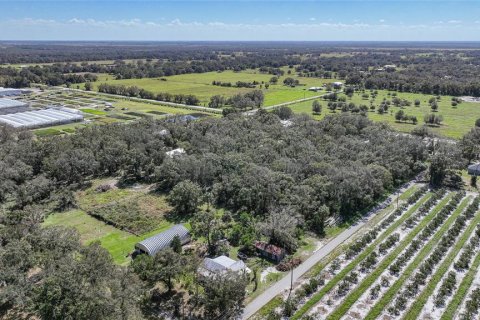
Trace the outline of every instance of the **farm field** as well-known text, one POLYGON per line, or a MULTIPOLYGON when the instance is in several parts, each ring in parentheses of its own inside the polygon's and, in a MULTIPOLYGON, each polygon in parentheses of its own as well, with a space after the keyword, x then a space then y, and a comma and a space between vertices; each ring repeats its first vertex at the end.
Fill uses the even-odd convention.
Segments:
POLYGON ((76 129, 95 124, 101 124, 133 121, 145 118, 161 119, 168 116, 185 115, 189 114, 197 116, 219 116, 214 114, 204 114, 195 110, 174 107, 138 101, 134 101, 120 97, 113 97, 102 95, 92 92, 79 92, 54 89, 34 94, 22 99, 22 100, 31 104, 33 108, 38 108, 49 105, 62 105, 71 108, 81 110, 84 114, 86 121, 54 126, 34 130, 35 134, 40 137, 55 135, 74 133, 76 129), (113 107, 107 107, 108 102, 113 107))
MULTIPOLYGON (((439 109, 435 114, 442 115, 444 120, 440 126, 429 126, 432 131, 442 136, 459 139, 473 127, 476 119, 480 118, 480 103, 462 102, 455 108, 451 106, 451 96, 441 96, 441 100, 438 103, 439 109)), ((386 114, 379 114, 376 110, 367 112, 368 117, 374 121, 379 122, 386 122, 396 130, 403 132, 411 132, 415 127, 419 127, 424 124, 423 120, 425 115, 432 113, 428 100, 433 96, 422 94, 396 92, 396 96, 401 99, 405 99, 413 103, 411 106, 407 106, 402 109, 407 115, 416 116, 418 120, 418 124, 414 125, 410 122, 398 122, 395 118, 395 114, 400 108, 392 105, 386 114), (414 102, 417 98, 421 103, 419 107, 414 106, 414 102)), ((323 101, 323 99, 319 99, 322 106, 322 113, 319 115, 312 115, 312 101, 297 103, 289 106, 295 113, 306 113, 319 120, 328 115, 342 112, 339 109, 334 112, 328 109, 327 105, 328 101, 323 101)), ((347 103, 353 102, 357 105, 365 105, 370 106, 370 99, 366 99, 362 98, 362 92, 355 92, 352 98, 347 98, 347 103)), ((374 105, 378 106, 384 99, 391 100, 393 92, 385 90, 378 90, 378 94, 375 100, 374 105)), ((366 93, 371 92, 367 90, 366 93)))
POLYGON ((474 280, 479 271, 480 259, 477 248, 480 244, 480 197, 476 193, 460 191, 428 190, 426 186, 403 195, 403 199, 408 198, 398 209, 394 210, 383 220, 352 243, 346 245, 312 270, 309 276, 296 286, 289 299, 287 295, 279 296, 258 313, 264 315, 275 310, 285 313, 289 319, 302 319, 307 316, 317 319, 463 319, 463 315, 479 311, 473 310, 472 303, 465 303, 469 299, 479 299, 475 290, 480 284, 474 280))
MULTIPOLYGON (((115 80, 112 75, 104 74, 98 74, 98 80, 92 84, 95 91, 100 83, 104 83, 129 86, 137 86, 155 93, 166 92, 173 94, 193 94, 199 98, 202 106, 207 106, 211 96, 216 95, 223 95, 229 97, 235 94, 248 92, 254 89, 244 88, 225 87, 212 85, 212 81, 230 82, 234 84, 238 81, 251 82, 256 81, 260 83, 267 83, 274 75, 260 73, 254 70, 249 70, 240 72, 228 71, 177 75, 158 78, 129 79, 115 80)), ((295 75, 286 75, 279 77, 278 84, 274 85, 271 83, 268 89, 262 88, 265 95, 265 99, 264 106, 268 106, 314 96, 322 94, 322 92, 313 92, 306 90, 310 87, 315 86, 319 87, 323 84, 333 82, 339 80, 333 79, 326 79, 299 77, 295 75), (301 85, 297 86, 293 88, 283 85, 283 80, 287 77, 291 77, 299 80, 301 85)), ((78 88, 83 89, 85 84, 80 84, 78 88)))

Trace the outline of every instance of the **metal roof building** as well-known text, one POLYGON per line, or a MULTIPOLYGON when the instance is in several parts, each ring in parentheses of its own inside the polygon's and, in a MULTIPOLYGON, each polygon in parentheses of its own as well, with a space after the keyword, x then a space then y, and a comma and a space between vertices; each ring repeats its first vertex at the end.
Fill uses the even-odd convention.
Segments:
POLYGON ((476 163, 478 164, 473 164, 469 166, 468 167, 468 174, 474 176, 480 176, 480 163, 476 163))
POLYGON ((21 101, 9 99, 6 99, 0 98, 0 115, 26 111, 28 110, 28 105, 25 103, 21 101))
POLYGON ((144 240, 136 244, 135 248, 141 252, 152 256, 156 255, 158 252, 170 246, 171 243, 175 236, 179 236, 182 245, 183 245, 191 241, 189 230, 182 225, 178 224, 163 232, 151 237, 144 240))
POLYGON ((6 88, 0 87, 0 97, 17 96, 21 95, 23 94, 23 90, 19 89, 11 88, 6 88))
POLYGON ((242 260, 236 261, 226 256, 223 255, 213 259, 209 258, 205 258, 201 267, 199 267, 199 273, 205 276, 211 275, 211 274, 227 272, 227 271, 242 272, 244 271, 250 274, 250 270, 242 260))
POLYGON ((83 115, 75 109, 64 108, 52 109, 48 109, 14 113, 8 114, 0 115, 0 124, 2 123, 17 128, 36 128, 69 123, 83 120, 83 115))

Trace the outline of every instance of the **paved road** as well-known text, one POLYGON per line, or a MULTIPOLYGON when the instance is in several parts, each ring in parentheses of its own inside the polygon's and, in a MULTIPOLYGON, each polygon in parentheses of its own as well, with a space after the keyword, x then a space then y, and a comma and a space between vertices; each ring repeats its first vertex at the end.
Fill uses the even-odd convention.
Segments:
MULTIPOLYGON (((375 216, 375 214, 366 215, 366 216, 355 224, 341 233, 318 250, 311 256, 296 268, 293 270, 293 277, 294 287, 296 281, 314 266, 322 259, 330 253, 336 248, 351 237, 364 226, 371 219, 375 216)), ((252 301, 245 307, 242 319, 245 320, 251 317, 272 299, 285 290, 289 290, 291 282, 291 273, 288 273, 287 275, 264 292, 252 301)), ((410 183, 390 196, 386 201, 392 202, 396 197, 398 195, 402 193, 412 185, 410 183)))

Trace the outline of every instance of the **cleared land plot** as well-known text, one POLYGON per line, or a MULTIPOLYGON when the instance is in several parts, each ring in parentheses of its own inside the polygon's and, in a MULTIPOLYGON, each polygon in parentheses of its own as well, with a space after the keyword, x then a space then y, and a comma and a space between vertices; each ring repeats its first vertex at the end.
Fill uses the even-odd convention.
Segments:
POLYGON ((155 230, 140 236, 136 236, 107 224, 96 219, 81 210, 72 210, 67 212, 51 214, 44 223, 44 226, 58 226, 73 227, 78 231, 82 243, 87 244, 96 241, 100 241, 101 245, 110 252, 115 262, 119 264, 127 264, 130 260, 128 254, 132 252, 135 244, 136 243, 155 234, 164 231, 173 224, 165 221, 158 226, 155 230))
POLYGON ((151 193, 143 187, 139 189, 135 188, 115 188, 110 180, 105 182, 97 182, 91 188, 77 193, 78 204, 81 209, 90 215, 109 224, 121 229, 137 235, 146 233, 152 231, 165 221, 165 215, 170 209, 165 199, 165 195, 155 195, 151 193), (111 189, 104 191, 98 191, 105 186, 109 186, 111 189))

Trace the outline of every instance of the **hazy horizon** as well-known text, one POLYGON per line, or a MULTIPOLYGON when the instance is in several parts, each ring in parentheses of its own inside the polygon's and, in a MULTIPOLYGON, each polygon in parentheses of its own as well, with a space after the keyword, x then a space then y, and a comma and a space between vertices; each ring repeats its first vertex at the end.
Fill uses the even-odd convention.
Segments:
POLYGON ((411 1, 407 0, 387 1, 202 1, 78 1, 64 0, 60 1, 1 1, 1 6, 8 9, 0 11, 0 40, 91 41, 294 41, 480 41, 480 5, 473 1, 411 1))

